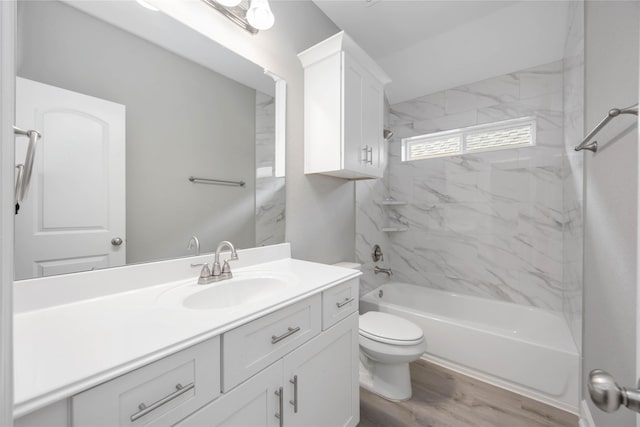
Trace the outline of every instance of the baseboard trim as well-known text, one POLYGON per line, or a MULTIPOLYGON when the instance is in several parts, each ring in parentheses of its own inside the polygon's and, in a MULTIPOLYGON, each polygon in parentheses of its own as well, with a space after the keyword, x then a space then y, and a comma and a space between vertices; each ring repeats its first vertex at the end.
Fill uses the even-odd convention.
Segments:
POLYGON ((596 427, 595 423, 591 414, 590 409, 586 401, 587 400, 582 399, 580 403, 580 416, 579 427, 596 427))

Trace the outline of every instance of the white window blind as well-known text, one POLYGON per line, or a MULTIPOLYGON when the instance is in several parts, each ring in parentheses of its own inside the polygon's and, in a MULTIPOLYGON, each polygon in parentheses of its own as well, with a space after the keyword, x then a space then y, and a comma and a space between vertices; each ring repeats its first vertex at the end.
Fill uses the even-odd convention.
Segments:
POLYGON ((408 161, 469 153, 535 145, 536 121, 532 116, 480 125, 459 129, 428 134, 402 139, 402 161, 408 161))

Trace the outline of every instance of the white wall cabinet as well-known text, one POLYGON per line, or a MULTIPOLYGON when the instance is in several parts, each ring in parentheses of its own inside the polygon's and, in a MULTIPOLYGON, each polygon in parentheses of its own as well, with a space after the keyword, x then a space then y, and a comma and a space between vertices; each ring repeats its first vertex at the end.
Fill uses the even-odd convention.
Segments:
POLYGON ((305 174, 316 173, 351 179, 377 178, 382 177, 386 161, 386 153, 383 134, 384 87, 390 80, 381 68, 343 31, 306 50, 298 55, 304 67, 304 78, 305 174))

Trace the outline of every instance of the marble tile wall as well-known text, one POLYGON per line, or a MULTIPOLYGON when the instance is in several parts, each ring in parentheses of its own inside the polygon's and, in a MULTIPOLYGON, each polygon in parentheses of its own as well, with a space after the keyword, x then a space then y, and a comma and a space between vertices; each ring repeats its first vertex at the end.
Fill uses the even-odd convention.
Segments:
POLYGON ((255 199, 256 217, 256 246, 270 245, 284 242, 285 236, 285 177, 274 177, 275 165, 275 107, 274 98, 261 92, 256 92, 256 188, 255 199))
MULTIPOLYGON (((410 100, 390 107, 389 124, 395 135, 389 147, 389 166, 384 180, 359 182, 356 187, 357 213, 357 251, 359 260, 366 260, 374 239, 387 246, 385 263, 394 270, 394 280, 562 311, 563 304, 563 104, 563 61, 558 61, 410 100), (531 147, 401 163, 401 138, 524 116, 535 116, 537 120, 537 145, 531 147), (379 200, 388 194, 409 204, 393 208, 379 206, 379 200), (408 232, 380 233, 381 224, 390 223, 408 226, 408 232)), ((376 283, 365 279, 366 290, 376 283)))
POLYGON ((564 286, 563 301, 563 311, 578 349, 581 348, 582 335, 583 253, 583 153, 577 153, 573 150, 584 134, 584 1, 576 1, 570 3, 568 31, 564 52, 564 131, 565 149, 563 159, 564 232, 563 237, 563 282, 564 286))

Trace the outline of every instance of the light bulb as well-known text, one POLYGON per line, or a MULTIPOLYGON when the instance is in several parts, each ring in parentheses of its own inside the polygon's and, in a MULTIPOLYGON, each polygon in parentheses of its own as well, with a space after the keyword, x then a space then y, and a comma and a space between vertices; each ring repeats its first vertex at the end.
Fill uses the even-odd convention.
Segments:
POLYGON ((250 8, 247 12, 246 17, 247 21, 254 27, 259 30, 267 30, 273 26, 275 19, 269 5, 268 0, 251 0, 250 8))
POLYGON ((143 0, 136 0, 137 3, 141 6, 149 10, 155 11, 159 11, 159 9, 155 7, 143 0))
POLYGON ((217 2, 223 6, 228 7, 234 7, 238 6, 241 2, 243 0, 216 0, 217 2))

